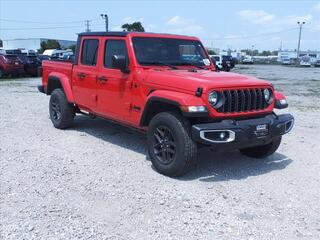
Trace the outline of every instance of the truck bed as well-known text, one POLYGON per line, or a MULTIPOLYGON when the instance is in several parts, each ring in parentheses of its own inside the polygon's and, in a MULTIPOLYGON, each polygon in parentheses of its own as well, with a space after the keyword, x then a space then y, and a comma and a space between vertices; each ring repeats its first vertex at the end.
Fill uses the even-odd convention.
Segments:
POLYGON ((69 62, 52 61, 46 60, 42 62, 42 84, 45 89, 47 88, 48 78, 50 75, 54 73, 55 76, 62 76, 67 77, 71 82, 72 76, 73 63, 69 62))

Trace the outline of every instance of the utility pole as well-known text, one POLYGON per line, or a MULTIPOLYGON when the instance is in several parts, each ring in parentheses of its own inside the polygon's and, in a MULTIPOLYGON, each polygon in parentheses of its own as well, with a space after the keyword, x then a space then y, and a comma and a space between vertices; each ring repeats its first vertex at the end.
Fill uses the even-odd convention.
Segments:
POLYGON ((303 22, 298 21, 297 23, 299 26, 299 37, 298 41, 297 56, 297 63, 299 59, 300 48, 300 44, 301 38, 302 26, 305 24, 304 20, 303 22))
POLYGON ((86 30, 84 31, 88 32, 92 31, 90 29, 90 20, 86 20, 86 30))
POLYGON ((108 32, 108 15, 106 14, 101 14, 101 16, 105 21, 106 32, 108 32))

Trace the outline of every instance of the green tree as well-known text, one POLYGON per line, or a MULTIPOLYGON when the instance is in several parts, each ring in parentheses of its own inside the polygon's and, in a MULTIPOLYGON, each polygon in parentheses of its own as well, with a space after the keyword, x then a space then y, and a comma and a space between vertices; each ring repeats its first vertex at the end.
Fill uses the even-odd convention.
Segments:
POLYGON ((275 50, 271 52, 271 55, 278 55, 278 51, 275 50))
POLYGON ((0 38, 0 47, 3 47, 3 42, 0 38))
POLYGON ((141 23, 142 22, 134 22, 131 24, 127 23, 122 25, 121 27, 123 30, 124 31, 128 31, 141 32, 145 32, 145 30, 141 23))
POLYGON ((41 47, 38 51, 39 53, 43 53, 46 49, 61 49, 61 46, 57 40, 52 40, 50 39, 46 41, 42 41, 40 45, 41 45, 41 47))
POLYGON ((259 51, 257 50, 245 49, 240 51, 243 52, 247 55, 254 56, 258 56, 259 55, 259 51))
POLYGON ((266 50, 262 51, 261 56, 270 56, 271 54, 271 52, 269 51, 264 51, 266 50))
POLYGON ((208 54, 211 55, 217 55, 217 53, 213 50, 207 49, 208 54))

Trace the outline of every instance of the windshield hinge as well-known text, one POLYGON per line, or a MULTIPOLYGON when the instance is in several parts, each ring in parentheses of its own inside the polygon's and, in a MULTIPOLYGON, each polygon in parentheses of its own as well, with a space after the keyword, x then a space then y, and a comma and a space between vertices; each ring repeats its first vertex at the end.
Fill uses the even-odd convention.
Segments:
POLYGON ((200 97, 201 97, 203 92, 203 88, 199 87, 198 87, 195 92, 195 96, 200 97))

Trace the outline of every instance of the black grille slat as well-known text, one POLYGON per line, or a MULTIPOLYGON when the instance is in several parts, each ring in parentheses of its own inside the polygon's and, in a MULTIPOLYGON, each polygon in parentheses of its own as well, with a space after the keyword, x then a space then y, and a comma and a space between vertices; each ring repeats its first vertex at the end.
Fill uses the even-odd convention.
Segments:
POLYGON ((238 100, 239 95, 237 90, 233 91, 235 92, 235 110, 236 112, 239 111, 239 98, 238 100))
POLYGON ((257 96, 256 91, 254 88, 252 91, 253 101, 252 110, 256 110, 257 104, 257 96))
POLYGON ((264 93, 263 95, 264 88, 257 88, 255 89, 248 89, 228 90, 224 90, 219 93, 223 95, 223 96, 225 100, 223 104, 217 110, 218 112, 223 113, 235 113, 240 112, 257 111, 262 110, 268 107, 270 105, 269 104, 265 102, 264 97, 264 93))
POLYGON ((249 111, 251 110, 251 97, 250 90, 246 89, 248 90, 245 90, 245 91, 247 98, 247 106, 246 110, 249 111))
POLYGON ((263 97, 261 89, 258 89, 259 97, 259 105, 258 109, 261 110, 262 109, 263 101, 263 97))
POLYGON ((228 103, 227 108, 227 112, 231 112, 232 102, 232 96, 230 91, 228 89, 227 93, 228 103))
POLYGON ((241 98, 241 111, 242 113, 245 109, 245 95, 243 90, 240 90, 241 98))

